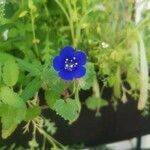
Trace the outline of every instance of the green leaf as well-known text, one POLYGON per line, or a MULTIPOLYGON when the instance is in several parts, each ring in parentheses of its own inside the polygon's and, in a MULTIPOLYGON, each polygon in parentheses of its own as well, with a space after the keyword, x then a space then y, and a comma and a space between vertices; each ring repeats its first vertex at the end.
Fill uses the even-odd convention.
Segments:
POLYGON ((17 128, 17 124, 12 124, 10 127, 5 129, 3 126, 2 131, 2 138, 5 139, 11 135, 15 130, 17 128))
POLYGON ((70 99, 68 99, 65 101, 61 99, 59 100, 57 100, 53 107, 57 114, 59 115, 66 120, 70 121, 71 122, 75 121, 78 117, 79 115, 79 108, 76 100, 70 99))
POLYGON ((46 129, 46 131, 52 135, 55 134, 57 129, 55 123, 50 120, 46 119, 44 119, 44 126, 46 129))
POLYGON ((99 109, 103 107, 108 105, 108 102, 107 101, 102 99, 103 98, 98 98, 94 96, 89 97, 86 101, 86 105, 88 109, 94 110, 99 109))
POLYGON ((79 81, 80 83, 78 84, 80 84, 82 89, 86 90, 91 88, 92 87, 95 74, 94 65, 93 63, 88 62, 86 65, 86 72, 87 72, 85 76, 80 80, 79 81))
POLYGON ((26 107, 22 107, 18 108, 12 106, 6 105, 8 104, 1 103, 0 106, 0 114, 2 125, 2 136, 4 139, 11 135, 12 133, 16 128, 19 123, 24 120, 26 112, 26 107))
POLYGON ((50 108, 53 108, 54 105, 57 99, 58 100, 60 97, 60 95, 57 91, 53 90, 49 90, 45 91, 45 99, 50 108))
POLYGON ((23 11, 19 14, 19 18, 21 18, 25 16, 28 12, 29 11, 25 10, 23 11))
POLYGON ((22 93, 21 96, 22 97, 24 101, 26 101, 33 97, 34 96, 37 91, 38 93, 39 88, 41 87, 42 81, 38 78, 34 78, 25 88, 22 93))
POLYGON ((4 83, 8 86, 14 86, 16 83, 18 79, 19 73, 19 69, 17 64, 13 61, 8 61, 4 63, 3 70, 3 74, 2 75, 4 83))
POLYGON ((48 69, 50 68, 46 69, 45 69, 42 74, 42 77, 45 82, 47 82, 48 86, 52 89, 53 89, 59 93, 63 92, 64 87, 64 83, 60 78, 57 73, 53 68, 48 69))
POLYGON ((0 52, 0 62, 3 63, 9 60, 9 61, 13 62, 11 61, 15 61, 15 58, 11 55, 6 53, 0 52))
POLYGON ((28 108, 26 113, 25 120, 25 121, 29 121, 32 120, 41 114, 41 110, 39 106, 35 106, 28 108))
POLYGON ((11 28, 8 34, 9 39, 10 38, 14 38, 17 37, 18 33, 18 30, 15 28, 11 28))
POLYGON ((17 59, 17 61, 21 69, 30 73, 31 76, 37 76, 41 75, 42 67, 43 66, 39 63, 29 63, 29 62, 25 60, 17 59))
POLYGON ((8 87, 1 87, 0 90, 0 99, 2 102, 11 106, 18 107, 25 107, 25 103, 24 103, 22 98, 21 97, 20 98, 18 94, 13 91, 13 90, 8 87))
POLYGON ((0 85, 2 81, 2 65, 0 61, 0 85))
POLYGON ((132 90, 136 90, 140 88, 140 77, 138 73, 133 69, 131 70, 129 70, 127 76, 127 81, 130 85, 132 90), (136 73, 135 74, 135 72, 136 72, 136 73))

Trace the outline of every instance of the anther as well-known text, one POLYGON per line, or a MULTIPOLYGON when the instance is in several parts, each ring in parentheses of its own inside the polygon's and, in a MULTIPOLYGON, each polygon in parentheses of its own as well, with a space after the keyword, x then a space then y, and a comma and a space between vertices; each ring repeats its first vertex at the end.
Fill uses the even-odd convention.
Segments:
POLYGON ((65 67, 68 67, 70 65, 66 64, 65 67))
POLYGON ((75 65, 70 65, 71 68, 75 67, 73 66, 75 65))

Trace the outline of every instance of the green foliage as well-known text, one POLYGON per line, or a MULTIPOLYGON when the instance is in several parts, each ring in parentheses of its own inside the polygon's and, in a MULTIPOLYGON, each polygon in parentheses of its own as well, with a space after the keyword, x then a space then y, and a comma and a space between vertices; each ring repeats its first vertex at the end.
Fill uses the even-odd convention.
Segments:
POLYGON ((30 82, 23 90, 21 96, 22 97, 24 101, 26 101, 33 97, 39 89, 41 86, 42 82, 38 77, 36 78, 35 78, 32 80, 30 82))
POLYGON ((33 139, 29 141, 29 146, 32 148, 38 148, 39 146, 39 145, 35 139, 33 139))
POLYGON ((17 108, 21 107, 25 107, 25 103, 24 103, 22 98, 10 88, 5 86, 3 87, 1 87, 0 90, 0 100, 5 104, 7 104, 14 107, 19 107, 17 108))
POLYGON ((1 0, 0 7, 0 21, 2 25, 5 21, 5 17, 4 19, 5 13, 5 5, 6 1, 5 0, 1 0))
POLYGON ((58 91, 48 90, 46 91, 45 92, 45 99, 47 103, 50 108, 54 108, 53 107, 56 101, 60 99, 60 93, 59 95, 58 91))
POLYGON ((90 89, 92 87, 94 78, 96 74, 94 67, 94 64, 89 62, 89 63, 86 64, 86 75, 80 80, 82 81, 78 81, 82 83, 78 83, 81 84, 81 88, 85 90, 90 89))
POLYGON ((2 65, 0 61, 0 84, 2 81, 2 65))
POLYGON ((64 81, 61 80, 58 76, 57 72, 52 68, 47 68, 49 69, 45 69, 42 74, 42 76, 43 80, 47 83, 48 87, 49 87, 55 92, 59 93, 63 92, 64 85, 65 87, 64 81))
POLYGON ((54 122, 50 121, 52 120, 45 119, 44 122, 44 126, 46 129, 46 131, 52 135, 55 134, 57 129, 54 122))
POLYGON ((26 121, 31 121, 35 118, 41 114, 41 110, 39 106, 34 106, 29 108, 26 110, 25 122, 26 121))
POLYGON ((57 114, 64 118, 64 119, 69 121, 72 122, 76 120, 78 118, 79 114, 79 108, 76 100, 70 99, 66 99, 65 101, 61 99, 59 100, 57 100, 53 107, 57 114))
POLYGON ((12 131, 13 133, 19 123, 25 119, 26 109, 26 107, 24 106, 17 108, 19 107, 12 106, 7 104, 1 103, 0 106, 0 113, 2 125, 2 138, 6 139, 6 138, 12 134, 12 131))
POLYGON ((87 102, 85 102, 88 109, 95 110, 99 109, 108 105, 108 102, 105 100, 101 98, 98 98, 94 96, 90 97, 85 101, 87 102))
POLYGON ((14 86, 16 83, 18 79, 19 74, 19 70, 18 66, 15 62, 11 61, 13 62, 10 61, 8 61, 4 63, 3 70, 3 74, 2 75, 4 83, 8 86, 14 86))
POLYGON ((30 76, 36 76, 40 75, 42 70, 42 65, 41 67, 40 63, 36 62, 30 63, 29 62, 25 60, 17 59, 18 63, 23 71, 26 71, 30 73, 30 76))
POLYGON ((2 64, 8 61, 9 59, 10 62, 15 61, 15 57, 14 59, 13 55, 2 52, 0 52, 0 61, 2 64))
POLYGON ((21 97, 11 89, 9 87, 5 87, 5 86, 0 88, 0 102, 1 100, 0 107, 0 114, 2 125, 2 136, 4 139, 11 135, 12 133, 16 128, 19 123, 24 120, 26 112, 26 106, 21 97))
POLYGON ((0 148, 2 150, 15 150, 13 149, 18 150, 23 150, 25 149, 21 146, 18 146, 14 143, 9 146, 8 145, 2 146, 0 148))

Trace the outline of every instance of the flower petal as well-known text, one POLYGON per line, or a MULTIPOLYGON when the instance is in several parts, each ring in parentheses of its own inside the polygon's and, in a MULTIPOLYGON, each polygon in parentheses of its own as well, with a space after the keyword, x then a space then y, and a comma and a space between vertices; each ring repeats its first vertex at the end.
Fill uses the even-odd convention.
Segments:
POLYGON ((74 76, 75 78, 79 78, 83 77, 86 73, 86 69, 82 66, 79 66, 74 72, 74 76))
POLYGON ((73 80, 74 75, 73 72, 68 71, 66 70, 62 70, 59 72, 59 76, 64 80, 73 80))
POLYGON ((60 56, 64 58, 72 58, 74 55, 75 51, 71 46, 67 46, 63 48, 62 49, 60 52, 60 56))
POLYGON ((57 71, 61 70, 62 66, 61 56, 60 58, 60 56, 56 56, 53 60, 53 66, 56 71, 57 71))
POLYGON ((75 54, 75 58, 76 57, 79 64, 81 65, 85 65, 86 63, 87 57, 85 53, 81 51, 77 51, 75 54))

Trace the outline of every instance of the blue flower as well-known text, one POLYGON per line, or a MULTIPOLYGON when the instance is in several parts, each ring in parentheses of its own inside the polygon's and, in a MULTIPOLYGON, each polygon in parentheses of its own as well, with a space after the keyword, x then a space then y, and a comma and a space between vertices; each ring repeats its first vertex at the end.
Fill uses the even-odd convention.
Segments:
POLYGON ((76 78, 80 78, 84 76, 86 74, 86 70, 84 66, 82 66, 86 64, 86 54, 84 52, 80 51, 76 51, 71 47, 67 46, 67 47, 62 48, 58 56, 55 57, 53 61, 53 66, 56 71, 58 71, 58 75, 64 80, 72 80, 76 78))

